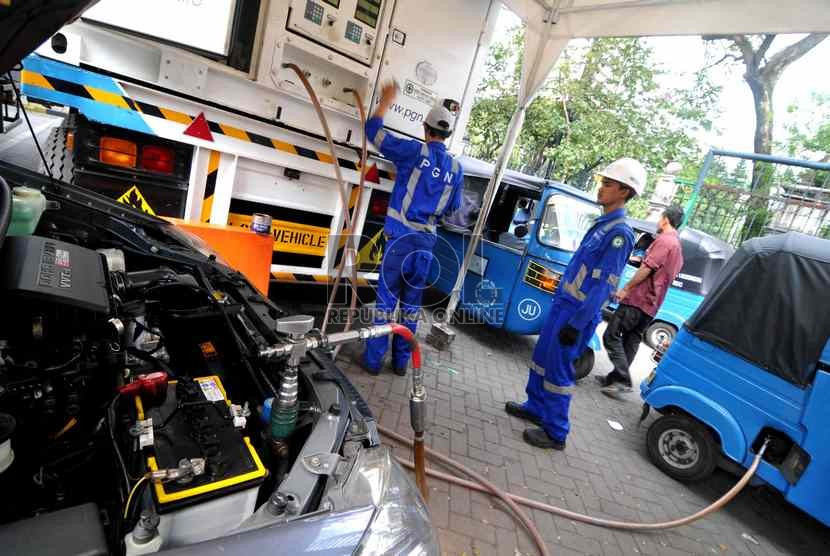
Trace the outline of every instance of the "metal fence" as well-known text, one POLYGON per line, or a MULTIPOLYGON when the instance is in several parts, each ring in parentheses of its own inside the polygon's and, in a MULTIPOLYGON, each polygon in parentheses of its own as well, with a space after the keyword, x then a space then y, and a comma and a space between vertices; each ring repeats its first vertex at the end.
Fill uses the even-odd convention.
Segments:
POLYGON ((830 239, 830 164, 761 155, 712 150, 707 156, 696 183, 679 181, 673 202, 686 207, 686 225, 708 233, 736 246, 753 237, 793 231, 830 239), (752 178, 746 184, 708 175, 715 157, 736 158, 753 161, 752 178))

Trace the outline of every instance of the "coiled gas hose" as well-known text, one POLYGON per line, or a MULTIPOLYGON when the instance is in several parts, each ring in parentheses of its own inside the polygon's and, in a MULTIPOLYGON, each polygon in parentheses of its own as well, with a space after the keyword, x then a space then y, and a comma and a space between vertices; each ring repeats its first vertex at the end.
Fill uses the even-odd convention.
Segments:
MULTIPOLYGON (((513 504, 507 503, 512 510, 516 503, 532 508, 590 525, 626 531, 662 531, 695 522, 719 510, 734 499, 746 486, 755 474, 770 441, 766 439, 749 467, 737 483, 722 496, 710 505, 691 515, 668 521, 653 523, 639 523, 600 518, 575 512, 505 492, 464 465, 430 448, 426 448, 427 455, 450 467, 454 468, 478 482, 468 481, 428 467, 426 471, 427 475, 481 492, 494 495, 502 499, 509 498, 513 504)), ((412 445, 412 440, 384 427, 377 427, 381 434, 405 445, 412 445)), ((403 466, 412 468, 414 464, 401 458, 396 458, 403 466)), ((546 554, 540 545, 540 553, 546 554)))
MULTIPOLYGON (((756 455, 751 465, 737 483, 715 502, 694 514, 666 522, 648 523, 627 522, 594 517, 504 492, 474 471, 444 455, 426 447, 426 454, 440 462, 476 480, 470 481, 429 468, 425 469, 427 474, 442 480, 478 491, 494 495, 505 501, 524 524, 522 517, 514 508, 516 503, 579 522, 606 528, 640 532, 665 530, 682 526, 699 520, 719 510, 732 500, 744 489, 756 472, 770 441, 766 440, 756 455), (504 499, 510 499, 509 503, 504 499)), ((380 433, 389 438, 406 445, 412 445, 412 441, 401 435, 384 427, 379 427, 380 433)), ((413 464, 400 458, 396 458, 404 466, 412 468, 413 464)), ((546 549, 537 541, 541 554, 547 554, 546 549)), ((535 540, 535 535, 528 529, 535 540)))

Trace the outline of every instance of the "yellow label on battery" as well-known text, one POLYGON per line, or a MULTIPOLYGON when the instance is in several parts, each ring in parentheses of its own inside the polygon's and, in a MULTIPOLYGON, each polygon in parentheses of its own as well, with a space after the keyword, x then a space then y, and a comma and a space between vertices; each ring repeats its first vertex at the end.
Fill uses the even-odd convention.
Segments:
MULTIPOLYGON (((274 250, 284 252, 318 256, 325 256, 329 233, 329 229, 325 228, 278 220, 273 220, 271 231, 274 241, 274 250)), ((230 225, 250 228, 252 217, 248 215, 230 213, 228 219, 230 225)))

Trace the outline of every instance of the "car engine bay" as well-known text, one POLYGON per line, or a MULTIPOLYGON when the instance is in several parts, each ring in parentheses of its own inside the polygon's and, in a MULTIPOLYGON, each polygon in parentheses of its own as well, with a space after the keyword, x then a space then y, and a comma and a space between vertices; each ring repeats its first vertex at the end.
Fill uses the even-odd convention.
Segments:
POLYGON ((370 455, 380 444, 370 409, 324 351, 310 349, 297 363, 295 414, 283 435, 275 437, 271 408, 284 392, 288 361, 255 355, 287 338, 280 321, 292 320, 196 240, 170 225, 123 208, 89 193, 55 183, 47 196, 54 209, 43 213, 34 235, 5 237, 0 253, 0 417, 0 545, 16 547, 15 554, 41 553, 45 536, 57 554, 144 554, 206 541, 232 533, 325 512, 378 505, 377 495, 358 472, 359 465, 392 465, 388 455, 370 455))

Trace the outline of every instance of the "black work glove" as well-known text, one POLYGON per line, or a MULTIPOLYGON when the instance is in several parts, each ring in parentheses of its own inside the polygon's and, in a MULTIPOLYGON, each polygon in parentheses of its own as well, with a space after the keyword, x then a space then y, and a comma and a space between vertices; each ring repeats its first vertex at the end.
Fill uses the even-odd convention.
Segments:
POLYGON ((561 328, 558 334, 559 343, 564 346, 572 346, 576 344, 579 335, 579 331, 573 327, 567 324, 561 328))

